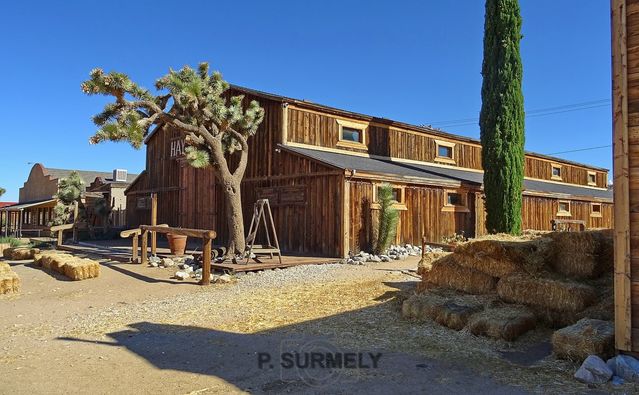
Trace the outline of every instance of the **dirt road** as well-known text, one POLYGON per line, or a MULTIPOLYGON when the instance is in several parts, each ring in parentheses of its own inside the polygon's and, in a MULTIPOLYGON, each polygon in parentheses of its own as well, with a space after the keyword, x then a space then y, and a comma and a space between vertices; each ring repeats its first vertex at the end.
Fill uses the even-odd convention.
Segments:
POLYGON ((401 298, 414 287, 415 278, 399 270, 416 267, 417 259, 411 258, 407 261, 361 266, 339 265, 304 266, 238 277, 236 283, 203 287, 170 279, 171 270, 104 262, 100 278, 75 283, 28 264, 12 264, 22 280, 22 295, 0 297, 0 348, 0 393, 8 393, 260 393, 519 393, 542 391, 582 392, 588 389, 569 378, 574 366, 549 359, 532 368, 514 365, 502 359, 503 351, 525 352, 527 345, 536 341, 535 335, 518 345, 503 344, 442 328, 435 324, 402 321, 399 310, 401 298))

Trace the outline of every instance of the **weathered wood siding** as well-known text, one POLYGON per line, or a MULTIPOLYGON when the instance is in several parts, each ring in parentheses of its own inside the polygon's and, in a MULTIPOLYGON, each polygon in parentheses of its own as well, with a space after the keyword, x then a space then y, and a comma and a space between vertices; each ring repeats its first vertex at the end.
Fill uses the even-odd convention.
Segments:
MULTIPOLYGON (((455 144, 453 149, 456 166, 469 169, 481 170, 481 146, 465 139, 457 139, 447 136, 432 135, 422 132, 371 122, 337 116, 299 108, 291 107, 289 111, 288 122, 288 142, 352 151, 387 157, 428 162, 437 162, 436 140, 455 144), (365 131, 365 148, 355 148, 338 146, 339 136, 339 130, 338 119, 360 122, 368 125, 365 131)), ((525 161, 525 173, 527 177, 550 181, 552 176, 551 163, 561 164, 562 182, 580 185, 588 185, 588 171, 594 171, 596 175, 596 186, 603 188, 607 186, 607 172, 573 165, 558 160, 554 161, 528 154, 525 161)))

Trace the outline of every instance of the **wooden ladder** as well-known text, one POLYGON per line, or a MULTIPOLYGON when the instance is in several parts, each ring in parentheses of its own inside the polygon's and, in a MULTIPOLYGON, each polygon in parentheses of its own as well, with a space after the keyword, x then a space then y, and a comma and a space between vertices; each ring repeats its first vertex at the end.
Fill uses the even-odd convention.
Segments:
POLYGON ((254 205, 254 213, 250 225, 248 235, 246 239, 246 249, 247 253, 245 265, 252 259, 259 263, 263 263, 259 259, 257 255, 269 255, 272 260, 275 253, 278 257, 281 265, 282 261, 281 252, 268 199, 258 199, 254 205), (261 223, 263 223, 266 235, 267 245, 255 244, 256 237, 261 223), (270 231, 272 233, 275 246, 271 245, 270 231), (251 258, 254 253, 255 257, 251 258))

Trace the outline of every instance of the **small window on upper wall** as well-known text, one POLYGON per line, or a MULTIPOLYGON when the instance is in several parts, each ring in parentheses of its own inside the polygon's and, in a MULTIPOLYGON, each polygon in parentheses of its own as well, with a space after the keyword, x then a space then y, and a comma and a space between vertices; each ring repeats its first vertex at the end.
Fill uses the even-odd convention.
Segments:
POLYGON ((596 180, 596 173, 594 172, 590 172, 589 170, 587 177, 587 184, 590 185, 595 186, 597 185, 596 180))
POLYGON ((343 127, 341 133, 340 139, 344 141, 357 142, 361 143, 362 130, 348 127, 343 127))
POLYGON ((467 205, 467 194, 463 192, 446 191, 444 195, 444 205, 442 211, 467 212, 469 211, 467 205))
POLYGON ((561 165, 551 165, 552 170, 551 171, 551 179, 560 180, 562 179, 561 165))
POLYGON ((439 140, 435 140, 436 148, 436 153, 435 160, 451 164, 455 164, 454 149, 455 144, 439 140))
POLYGON ((365 131, 368 125, 339 119, 336 120, 339 127, 339 133, 337 145, 339 146, 341 145, 347 147, 366 149, 365 142, 365 131))
POLYGON ((591 206, 591 216, 594 217, 601 217, 602 215, 602 205, 599 203, 592 203, 591 206))
POLYGON ((558 210, 557 215, 560 216, 571 216, 571 206, 570 201, 559 201, 558 204, 558 210))

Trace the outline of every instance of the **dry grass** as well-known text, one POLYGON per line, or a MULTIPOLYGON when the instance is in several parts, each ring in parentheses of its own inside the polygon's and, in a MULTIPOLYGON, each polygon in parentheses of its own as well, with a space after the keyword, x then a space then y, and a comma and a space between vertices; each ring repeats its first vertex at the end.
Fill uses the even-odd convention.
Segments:
POLYGON ((474 269, 498 278, 517 272, 538 273, 546 264, 545 257, 551 240, 546 238, 540 238, 532 240, 510 240, 484 239, 460 245, 454 250, 458 264, 474 269))
POLYGON ((431 270, 434 262, 446 256, 451 254, 451 252, 428 252, 424 253, 418 264, 417 274, 422 275, 423 273, 431 270))
POLYGON ((500 306, 487 309, 473 316, 469 324, 470 333, 509 341, 513 341, 536 326, 536 318, 534 313, 530 310, 522 306, 514 306, 500 306))
POLYGON ((402 314, 404 318, 423 320, 430 319, 442 325, 452 329, 459 330, 463 329, 472 315, 477 312, 483 309, 483 303, 479 300, 471 295, 458 295, 454 298, 440 295, 434 292, 426 292, 426 293, 415 295, 404 301, 402 305, 402 314))
MULTIPOLYGON (((497 282, 496 278, 476 270, 462 266, 457 263, 455 254, 451 254, 434 262, 431 270, 422 274, 422 283, 447 287, 467 293, 474 294, 485 294, 494 292, 497 282)), ((422 291, 426 286, 419 289, 422 291)))
POLYGON ((605 272, 611 272, 613 269, 613 248, 612 231, 601 230, 597 231, 571 232, 556 232, 548 235, 552 240, 552 250, 549 252, 548 259, 554 271, 569 277, 579 279, 594 278, 599 276, 605 272))
POLYGON ((598 355, 604 359, 614 355, 614 327, 613 322, 594 319, 583 319, 571 326, 563 328, 555 332, 552 337, 553 350, 556 356, 560 358, 568 359, 580 362, 590 355, 598 355))
POLYGON ((14 272, 8 264, 4 262, 0 262, 0 294, 19 293, 20 289, 21 283, 19 276, 14 272))
POLYGON ((73 280, 81 280, 98 277, 100 273, 100 266, 98 262, 89 259, 79 258, 69 254, 52 251, 48 251, 37 255, 35 259, 36 264, 46 269, 52 270, 64 275, 73 280))
POLYGON ((579 312, 591 305, 596 301, 597 294, 594 288, 584 284, 573 282, 562 281, 545 278, 535 278, 525 275, 518 274, 500 279, 497 285, 497 290, 498 294, 502 300, 513 303, 519 303, 553 310, 579 312))
POLYGON ((4 249, 3 254, 3 258, 10 260, 29 260, 34 259, 35 255, 40 253, 40 250, 35 248, 16 247, 14 248, 10 248, 4 249))

